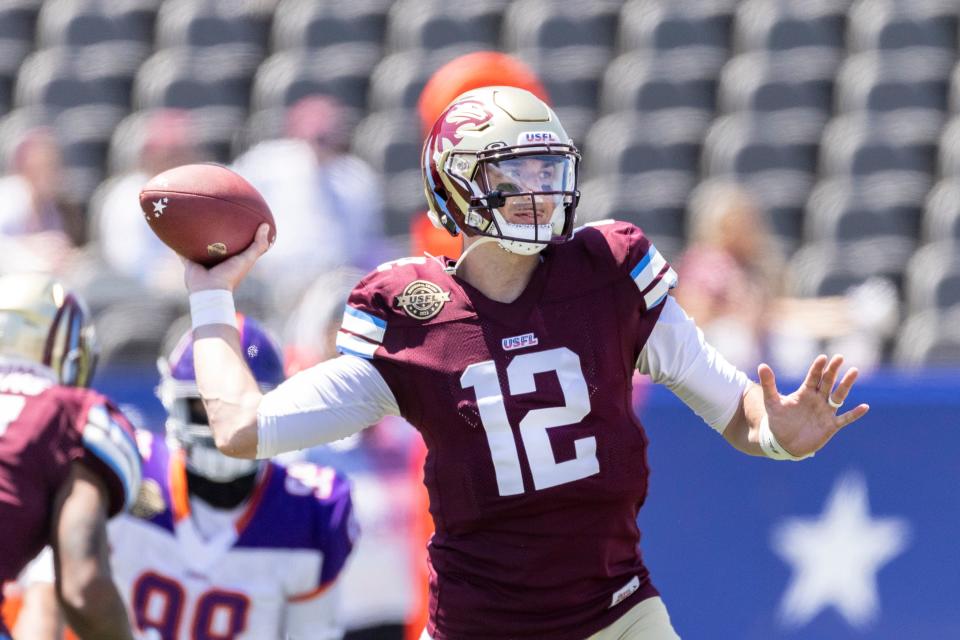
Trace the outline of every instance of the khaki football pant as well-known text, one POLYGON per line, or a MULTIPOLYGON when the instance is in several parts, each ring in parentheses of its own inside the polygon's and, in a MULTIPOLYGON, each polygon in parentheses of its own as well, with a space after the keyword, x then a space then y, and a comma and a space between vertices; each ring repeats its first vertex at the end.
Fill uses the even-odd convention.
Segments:
MULTIPOLYGON (((666 607, 660 597, 653 597, 642 601, 629 610, 612 624, 587 638, 586 640, 681 640, 673 628, 666 607)), ((425 628, 419 640, 433 640, 425 628)))
POLYGON ((633 607, 611 625, 590 636, 587 640, 680 640, 671 623, 666 607, 660 597, 653 597, 644 600, 633 607))

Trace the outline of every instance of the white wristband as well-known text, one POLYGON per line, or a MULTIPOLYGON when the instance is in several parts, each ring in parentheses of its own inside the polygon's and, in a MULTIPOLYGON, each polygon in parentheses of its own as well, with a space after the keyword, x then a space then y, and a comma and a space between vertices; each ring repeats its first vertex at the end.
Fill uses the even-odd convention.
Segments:
POLYGON ((191 317, 193 330, 204 325, 221 324, 237 327, 235 306, 232 294, 229 290, 216 289, 198 291, 190 294, 189 299, 191 317))
POLYGON ((765 455, 769 458, 776 460, 782 460, 799 461, 814 455, 813 452, 803 457, 798 457, 791 454, 777 441, 769 426, 769 421, 767 415, 764 415, 759 426, 759 444, 765 455))

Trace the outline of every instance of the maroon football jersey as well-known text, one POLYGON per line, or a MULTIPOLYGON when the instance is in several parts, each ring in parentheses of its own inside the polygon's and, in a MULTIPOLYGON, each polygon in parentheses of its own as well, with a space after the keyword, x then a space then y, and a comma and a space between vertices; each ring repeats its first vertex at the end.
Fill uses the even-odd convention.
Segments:
POLYGON ((424 474, 436 531, 429 546, 431 570, 429 631, 436 640, 510 638, 582 639, 608 625, 637 602, 656 594, 640 556, 637 516, 647 490, 646 436, 631 406, 631 383, 636 361, 662 309, 662 301, 677 279, 672 269, 636 226, 610 222, 581 228, 569 242, 546 249, 528 287, 516 301, 505 305, 488 299, 464 281, 448 273, 439 259, 410 258, 383 265, 359 283, 350 297, 337 343, 342 352, 371 359, 394 393, 403 416, 421 431, 428 448, 424 474))
POLYGON ((58 386, 42 372, 28 366, 20 366, 0 363, 0 582, 15 578, 20 571, 50 540, 50 529, 54 497, 68 475, 71 462, 78 461, 84 463, 104 480, 110 497, 109 514, 113 515, 135 500, 140 481, 140 461, 131 426, 118 410, 100 394, 86 389, 58 386))

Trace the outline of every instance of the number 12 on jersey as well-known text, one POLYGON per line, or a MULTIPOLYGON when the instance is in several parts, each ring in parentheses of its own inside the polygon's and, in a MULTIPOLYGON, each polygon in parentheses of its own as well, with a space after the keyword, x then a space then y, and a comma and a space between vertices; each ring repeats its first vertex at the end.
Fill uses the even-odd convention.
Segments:
MULTIPOLYGON (((592 436, 574 440, 575 458, 561 462, 556 462, 548 432, 551 428, 579 423, 590 413, 589 393, 578 355, 569 349, 563 347, 544 351, 517 355, 506 368, 509 395, 516 396, 536 391, 535 373, 556 372, 564 398, 563 406, 531 409, 518 425, 536 491, 588 477, 599 472, 599 464, 596 454, 596 438, 592 436)), ((503 391, 500 386, 494 361, 485 361, 468 366, 459 380, 463 389, 475 389, 480 419, 488 440, 500 496, 520 495, 524 491, 519 456, 512 429, 507 416, 503 391)))

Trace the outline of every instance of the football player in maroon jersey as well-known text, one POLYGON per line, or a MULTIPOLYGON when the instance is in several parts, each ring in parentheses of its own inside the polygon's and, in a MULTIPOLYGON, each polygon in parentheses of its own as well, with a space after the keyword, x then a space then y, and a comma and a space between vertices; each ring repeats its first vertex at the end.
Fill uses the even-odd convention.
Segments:
POLYGON ((854 368, 838 379, 843 358, 818 356, 799 390, 780 396, 772 369, 761 364, 756 385, 712 348, 667 292, 677 283, 673 268, 636 226, 607 220, 574 229, 579 156, 553 111, 531 93, 510 87, 485 87, 458 96, 441 115, 424 143, 422 165, 430 220, 453 234, 464 234, 464 251, 458 261, 420 256, 382 265, 360 282, 349 299, 337 341, 342 356, 301 373, 263 396, 244 365, 233 320, 231 292, 267 246, 264 228, 247 251, 210 270, 188 263, 186 273, 195 330, 197 378, 220 449, 237 457, 263 457, 347 436, 389 414, 400 414, 421 432, 428 449, 424 472, 436 531, 430 543, 430 616, 424 639, 550 638, 554 640, 677 638, 640 555, 637 516, 647 491, 646 436, 631 407, 631 378, 635 368, 671 389, 739 451, 792 461, 814 454, 841 428, 866 414, 866 404, 837 416, 857 376, 854 368))
MULTIPOLYGON (((0 583, 16 578, 19 572, 47 543, 53 545, 58 591, 66 618, 81 638, 103 640, 133 638, 123 604, 111 577, 105 525, 108 518, 136 501, 141 477, 140 460, 130 424, 107 398, 87 389, 95 364, 94 332, 84 305, 53 279, 36 273, 0 276, 0 583)), ((9 640, 9 633, 0 621, 0 639, 9 640)))

